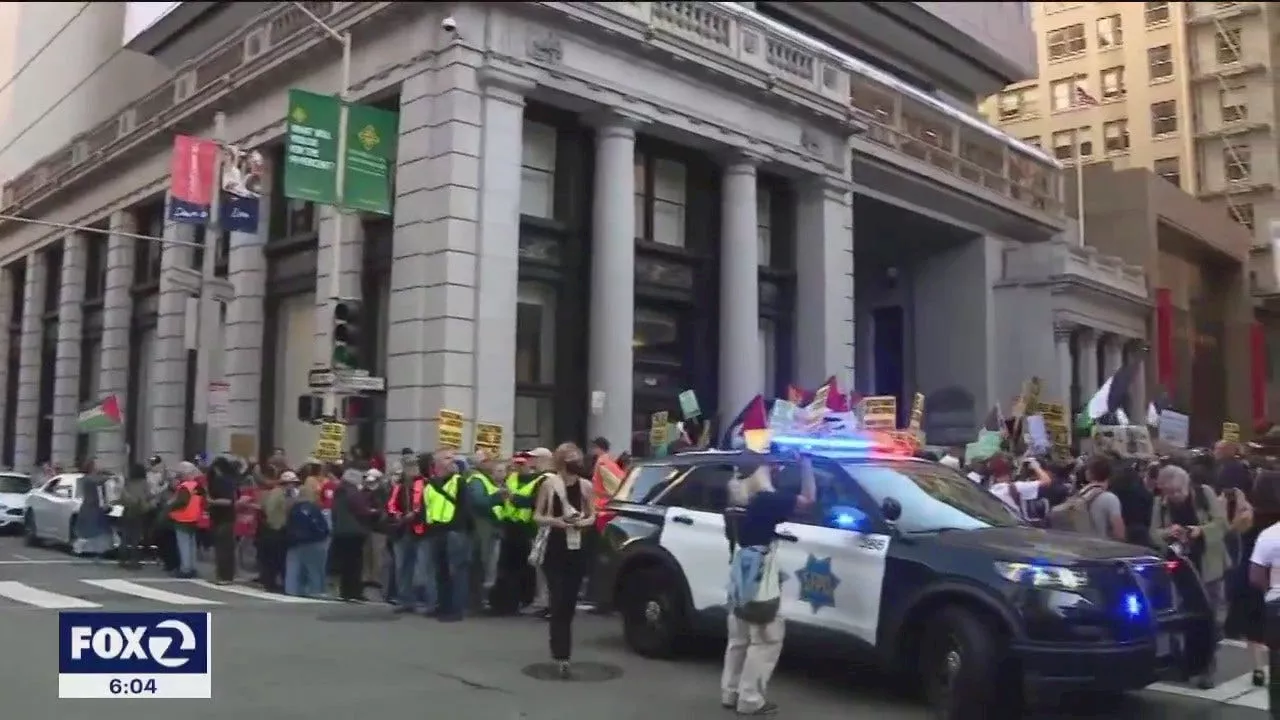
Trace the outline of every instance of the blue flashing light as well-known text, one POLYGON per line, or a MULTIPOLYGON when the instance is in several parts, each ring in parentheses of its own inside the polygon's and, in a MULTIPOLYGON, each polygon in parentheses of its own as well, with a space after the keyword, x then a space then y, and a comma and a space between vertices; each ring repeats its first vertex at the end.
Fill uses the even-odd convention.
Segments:
POLYGON ((1137 593, 1128 593, 1124 596, 1123 603, 1123 609, 1127 618, 1132 619, 1140 618, 1143 614, 1144 609, 1142 600, 1137 593))
POLYGON ((828 521, 831 526, 844 530, 863 531, 866 525, 867 519, 866 515, 856 508, 845 506, 834 506, 828 516, 828 521))
POLYGON ((772 442, 776 447, 831 457, 864 457, 872 453, 889 454, 900 454, 900 450, 893 443, 871 435, 857 435, 847 437, 773 436, 772 442))

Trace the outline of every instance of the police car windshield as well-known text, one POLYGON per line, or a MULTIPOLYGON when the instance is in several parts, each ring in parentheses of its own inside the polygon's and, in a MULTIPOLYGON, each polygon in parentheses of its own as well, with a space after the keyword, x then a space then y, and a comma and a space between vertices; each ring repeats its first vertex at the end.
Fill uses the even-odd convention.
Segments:
POLYGON ((0 493, 25 494, 31 489, 31 481, 29 477, 21 475, 15 475, 5 474, 0 476, 0 493))
POLYGON ((844 462, 841 467, 879 504, 891 496, 901 505, 902 514, 895 524, 902 532, 932 532, 949 529, 977 529, 996 526, 1005 527, 1019 525, 1018 521, 1004 503, 956 471, 934 463, 910 461, 878 461, 873 463, 861 462, 844 462))

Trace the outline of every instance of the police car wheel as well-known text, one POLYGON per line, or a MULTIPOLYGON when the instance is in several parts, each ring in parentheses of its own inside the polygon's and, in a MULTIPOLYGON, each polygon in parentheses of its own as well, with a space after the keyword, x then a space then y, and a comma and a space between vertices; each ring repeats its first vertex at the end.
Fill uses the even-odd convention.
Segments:
POLYGON ((27 509, 24 518, 24 536, 25 544, 32 547, 36 547, 41 543, 38 534, 33 511, 27 509))
POLYGON ((670 658, 678 653, 680 639, 685 631, 685 621, 674 579, 669 571, 655 568, 641 570, 631 574, 624 583, 621 600, 625 639, 629 647, 639 655, 652 658, 670 658))
POLYGON ((922 640, 918 659, 920 673, 928 702, 939 720, 958 720, 980 716, 995 717, 999 715, 995 710, 1016 712, 1018 680, 1002 677, 1000 669, 1003 665, 1000 631, 975 613, 960 607, 948 607, 935 615, 922 640))

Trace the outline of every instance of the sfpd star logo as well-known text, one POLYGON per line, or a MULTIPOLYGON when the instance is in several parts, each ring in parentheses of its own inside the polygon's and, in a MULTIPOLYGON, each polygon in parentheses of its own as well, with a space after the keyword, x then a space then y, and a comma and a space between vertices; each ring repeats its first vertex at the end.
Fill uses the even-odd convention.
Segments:
POLYGON ((300 106, 295 106, 290 116, 293 122, 297 124, 302 124, 306 122, 308 115, 305 109, 300 106))
POLYGON ((831 557, 823 558, 818 558, 810 554, 805 565, 794 573, 800 584, 799 595, 800 600, 809 604, 815 614, 823 607, 835 607, 835 590, 841 581, 832 573, 832 561, 831 557))

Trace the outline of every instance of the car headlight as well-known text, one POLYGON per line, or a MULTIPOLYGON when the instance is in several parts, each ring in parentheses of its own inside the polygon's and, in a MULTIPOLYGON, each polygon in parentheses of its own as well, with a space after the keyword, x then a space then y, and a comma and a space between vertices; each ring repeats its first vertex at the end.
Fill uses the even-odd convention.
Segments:
POLYGON ((1087 586, 1088 578, 1086 574, 1078 570, 1066 567, 1018 562, 995 561, 994 565, 997 573, 1009 582, 1043 588, 1075 592, 1087 586))

